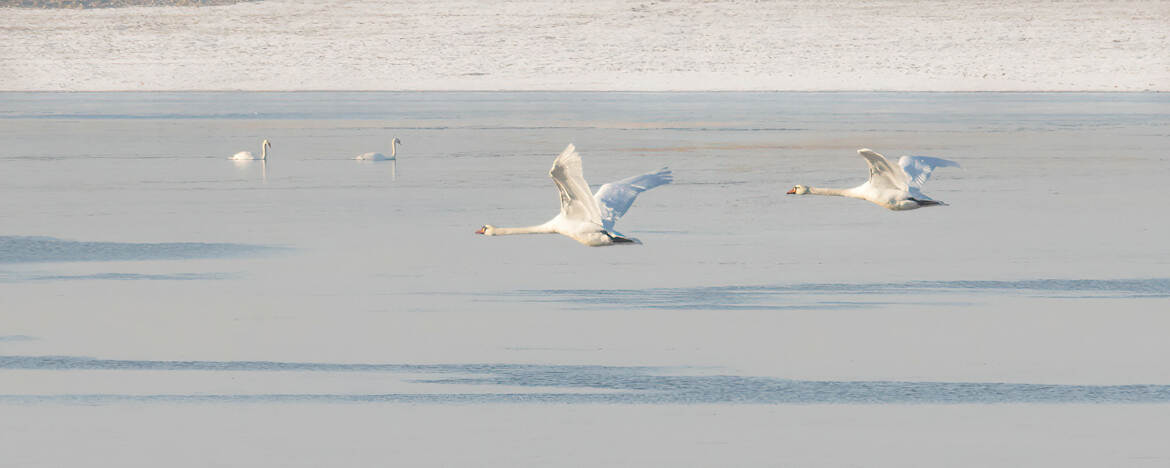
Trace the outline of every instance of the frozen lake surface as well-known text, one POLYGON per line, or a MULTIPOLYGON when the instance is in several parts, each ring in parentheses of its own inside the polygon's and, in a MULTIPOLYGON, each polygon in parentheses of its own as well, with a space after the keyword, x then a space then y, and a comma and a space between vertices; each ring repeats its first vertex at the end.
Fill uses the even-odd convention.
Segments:
POLYGON ((455 465, 725 465, 874 466, 1100 465, 1165 466, 1169 403, 1170 231, 1164 187, 1170 172, 1170 96, 1155 94, 834 93, 0 93, 0 452, 13 467, 75 465, 97 457, 120 466, 278 465, 282 466, 455 465), (645 245, 589 249, 561 236, 480 237, 472 234, 480 225, 519 226, 545 222, 559 207, 547 168, 566 143, 576 143, 593 186, 669 165, 676 182, 644 193, 617 227, 645 245), (894 157, 909 154, 945 157, 964 167, 939 169, 924 191, 951 206, 894 213, 858 200, 783 195, 794 184, 853 187, 867 176, 861 146, 894 157), (351 160, 359 152, 387 152, 394 136, 402 138, 395 178, 390 164, 351 160), (272 142, 269 162, 227 160, 267 138, 272 142))

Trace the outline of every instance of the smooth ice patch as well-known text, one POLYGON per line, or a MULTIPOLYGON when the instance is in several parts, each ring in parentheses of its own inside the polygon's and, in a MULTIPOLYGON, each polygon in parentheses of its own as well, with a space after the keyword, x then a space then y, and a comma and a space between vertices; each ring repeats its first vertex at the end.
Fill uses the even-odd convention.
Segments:
MULTIPOLYGON (((327 393, 301 391, 294 379, 278 393, 238 393, 178 392, 163 394, 138 394, 133 387, 117 392, 94 392, 72 386, 68 391, 0 395, 0 402, 18 403, 43 402, 105 403, 130 401, 215 402, 366 402, 689 404, 733 403, 752 404, 973 404, 1010 403, 1170 403, 1170 385, 1061 385, 1018 383, 877 381, 820 381, 686 372, 685 368, 564 365, 480 364, 364 364, 252 361, 178 361, 108 360, 63 356, 0 356, 0 369, 81 372, 101 371, 122 372, 163 371, 159 379, 176 382, 173 372, 248 373, 340 373, 367 374, 410 374, 409 384, 451 386, 452 392, 433 391, 425 392, 404 391, 402 385, 390 385, 391 393, 347 392, 327 393), (469 391, 469 386, 501 389, 469 391)), ((320 390, 305 382, 300 387, 320 390)))
MULTIPOLYGON (((130 261, 196 259, 235 257, 273 252, 281 248, 249 244, 182 242, 155 243, 104 242, 77 241, 38 236, 0 236, 0 263, 86 262, 93 261, 130 261)), ((127 278, 105 278, 109 279, 129 279, 127 278)))

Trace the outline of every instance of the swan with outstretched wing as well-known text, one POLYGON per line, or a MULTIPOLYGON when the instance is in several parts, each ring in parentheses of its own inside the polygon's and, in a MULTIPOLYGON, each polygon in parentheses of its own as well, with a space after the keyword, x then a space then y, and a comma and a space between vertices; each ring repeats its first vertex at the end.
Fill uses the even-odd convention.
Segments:
POLYGON ((938 167, 959 167, 958 163, 945 159, 922 156, 901 156, 897 166, 891 165, 885 157, 868 149, 861 149, 857 152, 868 162, 870 175, 868 180, 861 185, 848 189, 819 188, 797 185, 786 194, 804 195, 809 194, 820 195, 841 196, 866 200, 891 210, 902 211, 924 207, 946 205, 927 196, 920 189, 938 167))
POLYGON ((627 212, 639 194, 652 188, 669 183, 673 180, 670 170, 666 168, 603 185, 594 196, 583 175, 582 159, 571 143, 556 159, 549 173, 558 189, 561 209, 559 214, 547 222, 540 225, 516 228, 506 228, 484 225, 475 233, 491 236, 522 234, 562 234, 588 246, 605 246, 619 244, 639 244, 639 240, 621 235, 612 230, 616 221, 627 212))

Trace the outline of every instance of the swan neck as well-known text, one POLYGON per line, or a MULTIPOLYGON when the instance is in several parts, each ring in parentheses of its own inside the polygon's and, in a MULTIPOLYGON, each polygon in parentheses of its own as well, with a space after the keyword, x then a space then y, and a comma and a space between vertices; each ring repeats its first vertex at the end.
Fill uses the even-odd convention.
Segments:
POLYGON ((267 158, 267 145, 263 144, 262 145, 262 155, 261 160, 266 160, 267 158))
POLYGON ((396 157, 396 147, 397 141, 392 139, 391 144, 391 155, 392 157, 396 157))
POLYGON ((493 229, 492 234, 497 235, 535 234, 553 233, 554 231, 545 224, 542 225, 523 227, 506 228, 498 227, 493 229))
POLYGON ((839 196, 849 196, 850 194, 848 189, 819 188, 813 187, 808 187, 808 193, 816 195, 839 196))

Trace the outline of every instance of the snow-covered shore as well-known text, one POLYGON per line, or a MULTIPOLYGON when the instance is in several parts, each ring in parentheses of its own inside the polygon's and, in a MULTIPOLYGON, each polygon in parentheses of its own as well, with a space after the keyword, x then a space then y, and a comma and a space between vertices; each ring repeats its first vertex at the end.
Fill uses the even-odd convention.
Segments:
POLYGON ((780 0, 771 2, 681 0, 668 2, 556 1, 483 2, 474 0, 332 1, 269 0, 210 7, 142 7, 83 10, 0 8, 0 90, 647 90, 898 90, 937 91, 1170 91, 1170 2, 1157 0, 1068 2, 988 0, 980 2, 887 0, 869 2, 780 0))

